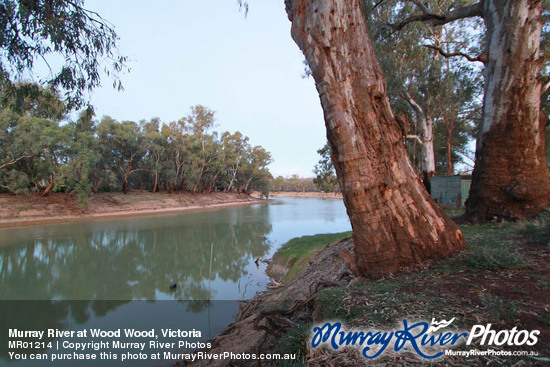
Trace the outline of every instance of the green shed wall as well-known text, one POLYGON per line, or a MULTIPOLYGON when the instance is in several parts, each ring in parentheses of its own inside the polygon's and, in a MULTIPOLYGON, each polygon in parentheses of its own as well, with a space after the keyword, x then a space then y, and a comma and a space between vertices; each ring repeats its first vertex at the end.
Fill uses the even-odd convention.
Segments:
POLYGON ((463 180, 460 175, 455 175, 453 176, 438 176, 431 178, 430 182, 431 188, 431 195, 440 205, 463 206, 468 196, 471 180, 463 180))

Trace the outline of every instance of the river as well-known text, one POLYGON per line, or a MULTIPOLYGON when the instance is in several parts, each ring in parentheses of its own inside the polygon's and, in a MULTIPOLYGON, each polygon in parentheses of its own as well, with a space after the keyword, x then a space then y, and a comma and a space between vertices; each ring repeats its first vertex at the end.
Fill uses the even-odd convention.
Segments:
MULTIPOLYGON (((1 331, 6 337, 8 329, 45 331, 49 330, 76 331, 70 338, 44 334, 35 353, 45 353, 50 360, 53 354, 74 352, 74 347, 64 348, 59 342, 92 341, 89 334, 78 338, 76 332, 94 329, 109 330, 155 330, 160 341, 174 339, 162 338, 161 331, 169 329, 201 332, 201 338, 186 338, 188 342, 201 343, 216 335, 232 322, 238 310, 238 301, 248 299, 265 289, 269 280, 265 274, 266 263, 255 259, 270 259, 282 244, 295 237, 320 233, 333 233, 351 230, 342 200, 299 198, 278 198, 270 203, 189 213, 51 225, 7 228, 0 229, 0 325, 6 325, 1 331)), ((0 364, 14 367, 44 365, 43 361, 15 360, 16 355, 29 357, 29 348, 11 349, 3 337, 0 349, 0 364)), ((104 353, 96 365, 120 365, 120 361, 112 360, 113 349, 102 349, 95 344, 89 344, 82 353, 104 353)), ((132 361, 132 366, 165 366, 174 361, 151 361, 150 349, 147 360, 132 361)), ((64 360, 51 365, 74 365, 74 360, 64 360)), ((13 336, 8 340, 32 340, 13 336)), ((185 348, 176 346, 171 351, 178 352, 185 348)), ((120 349, 118 358, 127 350, 120 349)))

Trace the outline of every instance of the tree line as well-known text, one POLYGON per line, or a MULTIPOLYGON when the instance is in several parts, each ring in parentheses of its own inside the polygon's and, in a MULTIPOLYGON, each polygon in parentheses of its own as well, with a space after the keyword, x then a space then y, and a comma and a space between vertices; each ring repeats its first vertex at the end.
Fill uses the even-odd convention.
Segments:
POLYGON ((50 92, 42 90, 39 94, 32 97, 27 95, 18 112, 7 106, 0 108, 0 187, 4 191, 16 194, 34 192, 44 195, 56 191, 77 194, 79 204, 84 205, 89 195, 94 192, 107 191, 128 191, 134 189, 152 191, 203 193, 218 191, 245 193, 255 190, 268 193, 271 176, 266 166, 272 162, 271 154, 260 146, 251 145, 248 138, 238 131, 234 133, 213 131, 215 124, 215 112, 201 105, 192 107, 189 115, 164 125, 158 117, 148 120, 119 122, 107 115, 95 122, 93 113, 88 108, 74 121, 64 121, 65 105, 50 92))
POLYGON ((321 190, 316 184, 314 178, 306 177, 301 177, 296 174, 287 177, 279 176, 271 180, 270 189, 275 192, 317 192, 321 190))

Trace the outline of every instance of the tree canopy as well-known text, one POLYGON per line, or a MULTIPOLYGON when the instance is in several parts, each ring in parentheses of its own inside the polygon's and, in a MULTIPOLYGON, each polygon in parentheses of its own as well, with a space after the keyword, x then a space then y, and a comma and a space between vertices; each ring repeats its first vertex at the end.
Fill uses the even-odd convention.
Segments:
MULTIPOLYGON (((18 93, 30 94, 41 90, 35 88, 18 89, 14 82, 29 77, 29 73, 36 74, 35 68, 40 61, 48 71, 46 75, 40 77, 36 82, 48 88, 62 92, 68 109, 81 106, 86 102, 85 93, 99 86, 102 72, 113 77, 113 86, 121 89, 122 85, 117 74, 125 68, 126 57, 116 54, 118 37, 112 25, 98 14, 83 7, 85 0, 3 0, 0 4, 0 83, 5 97, 15 97, 18 93)), ((19 98, 10 100, 18 103, 19 98)), ((2 99, 2 104, 6 104, 6 99, 2 99)))
POLYGON ((0 186, 3 190, 14 193, 38 192, 45 195, 52 191, 71 192, 76 193, 82 206, 91 192, 129 190, 209 192, 218 191, 247 192, 259 190, 267 194, 271 177, 266 165, 272 162, 271 154, 261 147, 250 145, 248 138, 239 132, 232 133, 211 131, 215 124, 215 112, 203 106, 198 105, 191 108, 191 112, 177 121, 165 125, 157 117, 150 120, 119 122, 106 115, 98 121, 93 121, 93 114, 88 110, 84 110, 76 121, 69 121, 62 125, 56 107, 60 100, 42 100, 27 101, 31 107, 19 113, 9 108, 0 108, 0 186))

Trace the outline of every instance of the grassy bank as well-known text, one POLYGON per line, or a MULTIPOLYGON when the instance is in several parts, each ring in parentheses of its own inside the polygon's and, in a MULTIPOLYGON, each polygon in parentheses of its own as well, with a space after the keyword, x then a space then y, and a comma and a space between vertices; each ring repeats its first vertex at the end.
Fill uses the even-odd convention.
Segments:
MULTIPOLYGON (((482 225, 460 225, 468 243, 468 249, 455 257, 431 264, 424 264, 408 271, 375 281, 365 280, 346 287, 333 287, 322 290, 316 294, 314 316, 299 323, 277 344, 280 351, 292 351, 306 355, 310 365, 339 364, 363 366, 366 360, 353 349, 335 352, 319 349, 307 352, 308 333, 311 329, 311 322, 320 323, 324 320, 341 320, 350 326, 371 330, 381 330, 393 327, 402 319, 414 320, 449 319, 456 317, 456 326, 468 331, 473 325, 491 323, 494 330, 509 330, 515 327, 519 330, 540 330, 539 342, 533 348, 540 353, 537 358, 488 356, 467 358, 461 357, 445 357, 444 365, 547 365, 550 361, 550 213, 528 224, 498 223, 482 225)), ((325 234, 292 240, 276 255, 288 259, 289 274, 299 273, 311 255, 328 240, 325 234)), ((390 357, 386 356, 375 362, 390 365, 407 365, 418 360, 405 353, 399 353, 390 357)), ((485 346, 462 346, 456 349, 485 349, 485 346)), ((504 346, 503 350, 521 350, 526 348, 504 346)), ((334 235, 336 240, 345 235, 334 235)))
POLYGON ((309 266, 309 261, 315 254, 329 243, 333 243, 351 236, 352 231, 333 234, 321 234, 296 238, 292 239, 281 247, 277 252, 273 260, 282 265, 288 269, 285 275, 281 280, 283 284, 288 284, 299 276, 309 266))

